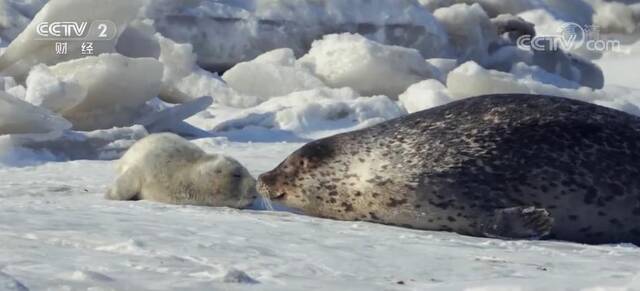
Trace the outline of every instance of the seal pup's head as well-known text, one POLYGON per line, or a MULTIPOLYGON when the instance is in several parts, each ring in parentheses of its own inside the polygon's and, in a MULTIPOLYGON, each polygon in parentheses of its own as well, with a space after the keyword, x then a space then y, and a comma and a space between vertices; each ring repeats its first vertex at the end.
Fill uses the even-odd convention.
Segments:
POLYGON ((210 205, 221 207, 246 208, 257 198, 258 194, 256 191, 256 181, 244 166, 234 159, 223 155, 208 154, 205 158, 196 164, 192 170, 191 175, 195 175, 194 180, 202 181, 204 186, 209 191, 202 191, 207 194, 210 205))

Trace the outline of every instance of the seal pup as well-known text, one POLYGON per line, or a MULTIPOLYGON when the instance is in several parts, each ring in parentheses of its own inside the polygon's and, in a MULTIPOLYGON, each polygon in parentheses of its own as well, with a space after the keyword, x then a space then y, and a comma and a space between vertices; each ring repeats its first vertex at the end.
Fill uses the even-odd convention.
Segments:
POLYGON ((241 208, 247 207, 256 197, 255 180, 241 164, 232 158, 220 155, 208 154, 192 143, 174 134, 164 133, 150 135, 135 143, 123 156, 117 163, 117 171, 119 175, 114 184, 108 191, 105 197, 112 200, 150 200, 164 203, 241 208))
POLYGON ((627 242, 640 243, 640 118, 615 110, 571 99, 547 96, 516 94, 505 94, 474 97, 416 113, 362 130, 341 134, 309 143, 296 151, 272 171, 259 176, 258 190, 273 200, 309 215, 342 220, 360 220, 427 230, 451 231, 467 235, 511 239, 526 239, 549 238, 592 244, 627 242))

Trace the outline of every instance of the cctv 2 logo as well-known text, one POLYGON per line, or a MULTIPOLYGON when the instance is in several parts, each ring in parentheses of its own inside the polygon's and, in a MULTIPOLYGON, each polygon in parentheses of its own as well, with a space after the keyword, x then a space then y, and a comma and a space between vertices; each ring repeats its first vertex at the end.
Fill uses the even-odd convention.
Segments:
POLYGON ((35 26, 36 32, 40 39, 49 40, 108 40, 112 39, 117 35, 118 29, 116 25, 112 22, 107 20, 101 20, 99 21, 93 21, 89 27, 89 21, 78 21, 40 22, 35 26))

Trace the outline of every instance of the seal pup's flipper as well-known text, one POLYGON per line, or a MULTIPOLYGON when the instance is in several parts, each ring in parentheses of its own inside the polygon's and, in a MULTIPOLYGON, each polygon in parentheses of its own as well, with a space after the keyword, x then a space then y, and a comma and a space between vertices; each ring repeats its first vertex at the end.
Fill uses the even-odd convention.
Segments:
POLYGON ((554 220, 546 209, 531 207, 513 207, 495 210, 493 214, 483 226, 482 232, 486 237, 505 239, 539 239, 545 237, 550 233, 553 226, 554 220))

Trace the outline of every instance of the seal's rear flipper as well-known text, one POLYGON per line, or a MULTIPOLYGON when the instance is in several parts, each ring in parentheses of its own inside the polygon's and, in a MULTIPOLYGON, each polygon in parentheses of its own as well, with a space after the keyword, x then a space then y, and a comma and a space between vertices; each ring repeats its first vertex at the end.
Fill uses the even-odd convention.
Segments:
POLYGON ((495 210, 494 214, 487 220, 483 227, 483 232, 485 236, 493 238, 508 239, 539 239, 546 236, 550 233, 553 226, 554 220, 546 209, 531 207, 514 207, 495 210))

